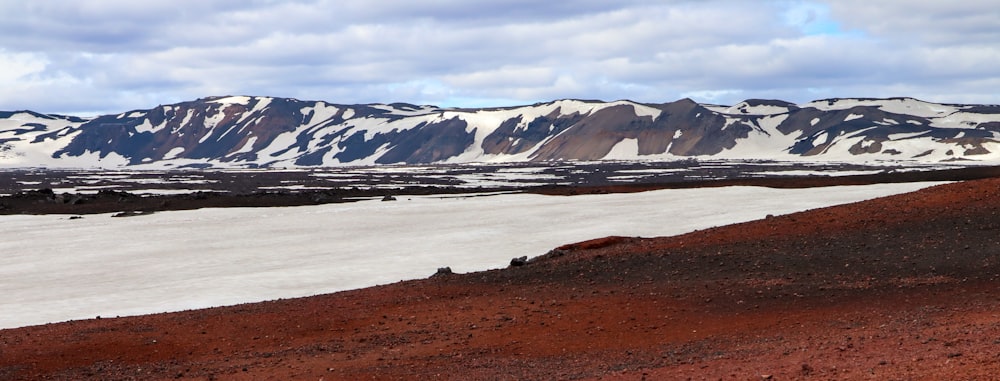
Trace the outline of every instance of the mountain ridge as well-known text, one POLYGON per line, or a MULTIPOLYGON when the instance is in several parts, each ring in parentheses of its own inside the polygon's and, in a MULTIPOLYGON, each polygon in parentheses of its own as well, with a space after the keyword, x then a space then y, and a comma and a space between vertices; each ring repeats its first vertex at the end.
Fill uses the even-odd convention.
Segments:
POLYGON ((881 98, 829 98, 799 104, 773 99, 749 99, 731 106, 702 104, 687 98, 664 103, 562 99, 528 105, 486 108, 452 108, 404 103, 342 104, 286 98, 250 96, 213 96, 178 103, 87 118, 37 113, 29 110, 0 112, 0 167, 184 168, 189 167, 300 167, 356 165, 598 160, 674 160, 690 158, 867 162, 880 161, 990 161, 1000 158, 1000 105, 932 103, 909 97, 881 98))

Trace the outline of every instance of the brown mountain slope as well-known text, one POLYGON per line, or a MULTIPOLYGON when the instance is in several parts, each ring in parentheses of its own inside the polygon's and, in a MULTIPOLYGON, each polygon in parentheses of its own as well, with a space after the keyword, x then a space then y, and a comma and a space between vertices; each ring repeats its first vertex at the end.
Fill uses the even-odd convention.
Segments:
POLYGON ((0 331, 0 379, 297 379, 316 380, 407 379, 988 379, 1000 373, 1000 300, 995 291, 1000 284, 1000 178, 943 185, 914 193, 657 239, 608 238, 564 246, 523 266, 472 274, 455 274, 329 295, 168 314, 74 322, 0 331))

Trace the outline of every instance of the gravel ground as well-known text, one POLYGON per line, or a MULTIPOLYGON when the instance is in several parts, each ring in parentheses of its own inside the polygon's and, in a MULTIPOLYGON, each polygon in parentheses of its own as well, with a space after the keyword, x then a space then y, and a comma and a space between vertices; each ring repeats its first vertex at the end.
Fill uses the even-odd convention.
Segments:
POLYGON ((521 266, 478 273, 437 275, 426 279, 319 296, 157 315, 78 321, 0 331, 0 379, 21 380, 54 379, 148 380, 153 379, 307 379, 311 380, 410 379, 514 380, 767 379, 990 379, 1000 372, 1000 299, 996 294, 1000 281, 1000 178, 951 183, 912 193, 661 238, 610 237, 560 247, 521 266))

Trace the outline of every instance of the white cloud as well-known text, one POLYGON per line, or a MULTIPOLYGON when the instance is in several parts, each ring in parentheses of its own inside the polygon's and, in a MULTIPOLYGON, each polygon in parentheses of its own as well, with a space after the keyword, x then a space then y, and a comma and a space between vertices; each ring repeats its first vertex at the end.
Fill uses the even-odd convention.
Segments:
POLYGON ((648 102, 667 102, 689 95, 703 101, 731 103, 747 98, 782 98, 800 103, 821 96, 865 96, 930 94, 936 100, 1000 103, 1000 95, 983 85, 1000 79, 1000 29, 995 22, 1000 16, 990 1, 971 1, 945 5, 934 2, 837 0, 699 1, 573 1, 542 3, 520 0, 472 2, 451 0, 405 1, 209 1, 182 3, 159 1, 132 2, 118 1, 87 2, 53 0, 42 2, 7 2, 0 5, 0 64, 7 68, 0 78, 9 84, 0 93, 5 108, 30 108, 45 112, 117 111, 222 94, 275 95, 348 103, 389 102, 434 103, 446 106, 478 104, 493 100, 527 103, 562 98, 631 99, 648 102))
POLYGON ((0 87, 6 87, 15 86, 25 81, 31 81, 30 77, 43 71, 48 64, 48 61, 36 54, 30 53, 8 53, 0 50, 0 87))
POLYGON ((556 76, 552 68, 542 67, 503 66, 499 68, 475 72, 442 76, 449 85, 460 87, 499 87, 503 88, 518 87, 532 87, 548 85, 555 81, 556 76))
POLYGON ((875 36, 901 44, 926 44, 938 46, 971 45, 987 46, 996 49, 1000 36, 1000 7, 992 0, 935 1, 887 0, 874 1, 866 0, 828 0, 831 13, 846 26, 862 30, 875 36))

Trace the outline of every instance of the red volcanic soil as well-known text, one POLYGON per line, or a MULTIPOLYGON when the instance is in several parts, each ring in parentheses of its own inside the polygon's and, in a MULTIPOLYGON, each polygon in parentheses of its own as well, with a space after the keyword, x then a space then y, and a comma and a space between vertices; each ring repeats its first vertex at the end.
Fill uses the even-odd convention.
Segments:
POLYGON ((1000 178, 941 185, 914 193, 700 231, 675 237, 646 239, 613 237, 564 246, 518 267, 470 274, 453 274, 322 296, 147 316, 79 321, 0 331, 0 380, 73 379, 127 380, 190 379, 416 380, 421 379, 510 380, 811 379, 996 379, 1000 365, 1000 178))

